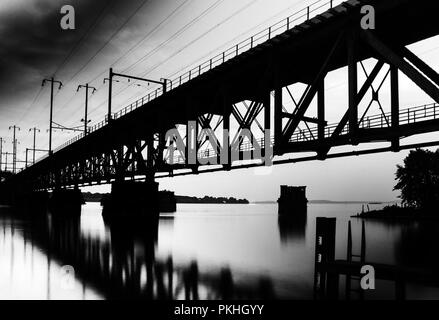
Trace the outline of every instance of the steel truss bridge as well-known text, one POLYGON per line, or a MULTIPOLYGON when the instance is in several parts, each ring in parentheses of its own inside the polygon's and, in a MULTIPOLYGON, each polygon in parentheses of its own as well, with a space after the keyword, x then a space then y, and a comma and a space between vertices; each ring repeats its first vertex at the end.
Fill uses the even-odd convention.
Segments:
POLYGON ((335 157, 405 149, 439 144, 431 141, 414 145, 402 145, 401 139, 414 135, 439 131, 439 74, 406 47, 411 44, 437 35, 439 31, 437 1, 407 0, 350 0, 337 5, 332 1, 320 1, 203 64, 115 114, 110 113, 105 121, 90 129, 87 135, 82 135, 64 144, 52 154, 9 179, 33 189, 43 189, 105 183, 130 179, 153 179, 157 177, 225 170, 265 165, 268 157, 254 158, 252 163, 232 162, 230 156, 233 150, 242 156, 255 150, 255 141, 260 146, 264 157, 271 146, 274 155, 268 160, 274 164, 313 160, 323 160, 335 157), (326 80, 328 73, 346 67, 348 83, 346 93, 347 105, 329 105, 325 98, 326 80), (403 108, 400 104, 399 74, 403 74, 432 99, 426 105, 403 108), (360 11, 363 5, 371 5, 375 8, 376 30, 363 30, 359 24, 363 16, 360 11), (353 146, 373 142, 388 142, 388 147, 340 153, 330 152, 336 146, 353 146), (181 133, 186 147, 184 152, 172 153, 176 140, 166 135, 167 131, 176 128, 181 133), (342 111, 343 116, 334 125, 326 122, 327 110, 342 111), (214 163, 220 156, 220 150, 225 150, 229 161, 222 165, 202 167, 201 163, 214 163), (196 163, 187 163, 192 151, 199 156, 196 163), (386 89, 391 102, 385 103, 381 97, 386 89), (371 105, 378 105, 380 113, 370 114, 371 105), (310 156, 284 158, 299 153, 314 154, 310 156), (369 71, 365 66, 365 60, 375 63, 369 71), (195 120, 195 129, 187 124, 195 120), (205 129, 210 129, 211 135, 205 135, 205 129), (234 134, 223 135, 228 131, 234 134), (295 107, 290 111, 288 105, 295 107))

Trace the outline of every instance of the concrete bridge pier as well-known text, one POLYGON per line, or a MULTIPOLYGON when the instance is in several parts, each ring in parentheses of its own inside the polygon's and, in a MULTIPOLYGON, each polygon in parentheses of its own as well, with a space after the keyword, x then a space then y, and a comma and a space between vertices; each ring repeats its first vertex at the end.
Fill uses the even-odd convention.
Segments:
POLYGON ((24 195, 23 208, 25 211, 25 213, 31 216, 41 216, 47 214, 49 198, 49 193, 46 191, 33 191, 24 195))
POLYGON ((81 207, 83 203, 83 199, 82 194, 80 189, 76 188, 74 189, 55 189, 50 196, 48 206, 50 213, 57 217, 79 217, 81 213, 81 207))
POLYGON ((0 205, 10 205, 12 202, 12 194, 10 188, 6 188, 8 187, 4 184, 6 183, 0 183, 0 205))
POLYGON ((302 186, 301 187, 281 186, 281 194, 278 200, 278 213, 280 217, 295 218, 295 219, 302 218, 306 219, 307 213, 307 207, 308 201, 306 197, 306 187, 302 186))
POLYGON ((158 183, 153 181, 142 182, 130 181, 117 181, 112 183, 111 194, 103 200, 103 215, 104 221, 111 223, 114 222, 122 223, 129 222, 144 222, 157 220, 159 216, 159 198, 158 183))

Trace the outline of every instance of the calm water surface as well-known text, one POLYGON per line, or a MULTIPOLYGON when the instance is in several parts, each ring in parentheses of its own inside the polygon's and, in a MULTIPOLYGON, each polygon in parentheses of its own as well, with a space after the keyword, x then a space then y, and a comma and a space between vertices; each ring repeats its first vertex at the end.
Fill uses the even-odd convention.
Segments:
MULTIPOLYGON (((122 226, 107 226, 102 219, 99 203, 87 203, 83 207, 80 221, 58 222, 53 219, 40 219, 36 222, 18 218, 6 208, 0 208, 0 299, 94 299, 128 297, 170 298, 183 299, 187 297, 206 299, 214 299, 223 297, 250 298, 313 299, 315 228, 316 217, 337 217, 336 258, 346 259, 347 221, 352 221, 354 251, 360 252, 361 221, 349 217, 362 209, 360 204, 309 204, 307 220, 286 222, 278 219, 276 204, 243 205, 181 204, 175 214, 163 214, 157 226, 151 228, 122 226), (68 288, 64 285, 66 277, 64 265, 73 265, 76 277, 69 282, 68 288)), ((414 268, 437 269, 439 265, 436 253, 438 242, 436 235, 439 230, 439 225, 435 222, 392 223, 366 220, 366 261, 383 263, 414 268)), ((416 284, 407 284, 407 299, 439 299, 439 292, 437 288, 416 284)), ((365 298, 378 299, 394 299, 393 282, 378 281, 376 290, 367 294, 365 298)))

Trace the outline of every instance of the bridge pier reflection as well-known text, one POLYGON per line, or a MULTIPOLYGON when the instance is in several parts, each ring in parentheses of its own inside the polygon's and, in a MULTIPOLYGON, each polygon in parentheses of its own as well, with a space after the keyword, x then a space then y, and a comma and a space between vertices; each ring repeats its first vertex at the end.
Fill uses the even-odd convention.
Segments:
POLYGON ((282 243, 286 243, 289 241, 305 241, 306 230, 307 222, 307 216, 305 211, 305 215, 296 217, 280 216, 278 218, 278 226, 280 237, 282 243))
MULTIPOLYGON (((50 214, 30 219, 24 225, 23 240, 46 254, 49 269, 51 265, 72 266, 76 277, 83 288, 92 289, 108 299, 149 299, 172 300, 186 299, 190 300, 205 299, 257 299, 265 297, 274 297, 273 286, 269 278, 255 278, 243 281, 226 266, 218 268, 207 267, 194 260, 187 262, 175 260, 172 256, 157 255, 159 218, 154 223, 140 224, 135 220, 124 222, 105 222, 106 232, 104 236, 92 236, 84 233, 81 227, 82 220, 78 217, 69 217, 50 214)), ((48 291, 49 298, 53 295, 48 291)))

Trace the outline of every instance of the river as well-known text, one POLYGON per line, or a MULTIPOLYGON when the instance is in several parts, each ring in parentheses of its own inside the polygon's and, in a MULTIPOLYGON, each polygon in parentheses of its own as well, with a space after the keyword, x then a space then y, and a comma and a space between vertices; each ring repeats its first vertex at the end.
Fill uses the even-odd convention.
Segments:
MULTIPOLYGON (((286 222, 278 219, 276 204, 179 204, 175 214, 162 214, 156 230, 137 226, 135 232, 124 226, 122 231, 104 224, 99 203, 88 203, 83 206, 80 221, 54 223, 54 219, 36 219, 20 218, 4 206, 0 208, 0 299, 96 299, 130 297, 139 297, 185 299, 189 294, 198 299, 239 298, 313 299, 316 217, 337 217, 336 244, 336 258, 346 259, 348 220, 352 221, 353 251, 360 253, 361 220, 349 217, 361 210, 361 204, 309 204, 306 220, 286 222), (73 267, 66 279, 66 264, 73 267), (194 291, 190 284, 196 283, 194 291)), ((437 254, 439 222, 388 222, 367 220, 365 224, 366 236, 366 261, 420 269, 437 269, 439 265, 437 254)), ((407 299, 439 299, 439 289, 422 284, 407 283, 407 299)), ((391 281, 377 280, 376 289, 366 293, 365 299, 394 299, 394 285, 391 281)), ((381 205, 369 205, 373 210, 381 205)))

